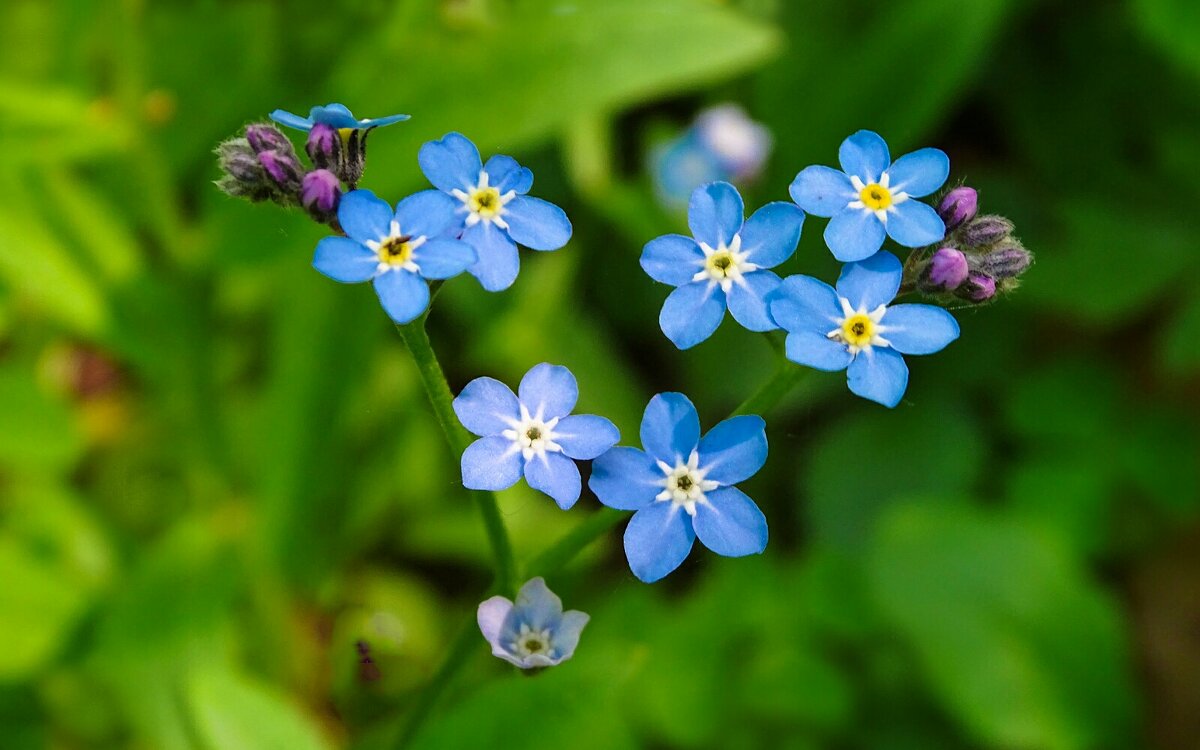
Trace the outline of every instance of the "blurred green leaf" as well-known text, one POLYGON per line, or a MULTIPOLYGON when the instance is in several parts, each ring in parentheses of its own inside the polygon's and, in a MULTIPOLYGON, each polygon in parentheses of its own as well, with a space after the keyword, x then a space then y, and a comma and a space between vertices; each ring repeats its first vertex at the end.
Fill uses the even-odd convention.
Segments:
POLYGON ((69 468, 79 456, 83 448, 83 438, 77 416, 66 402, 45 392, 35 379, 32 372, 9 365, 0 367, 0 411, 4 416, 4 428, 0 430, 0 464, 19 469, 58 470, 69 468))
POLYGON ((187 686, 187 697, 202 747, 211 750, 327 750, 334 747, 323 735, 315 721, 300 710, 275 689, 219 665, 197 671, 187 686))
POLYGON ((1168 372, 1180 375, 1195 373, 1200 367, 1200 326, 1200 286, 1195 286, 1181 295, 1181 301, 1173 319, 1162 327, 1159 341, 1161 362, 1168 372))
POLYGON ((1187 68, 1193 75, 1200 76, 1200 6, 1189 0, 1135 0, 1132 4, 1132 12, 1142 30, 1156 45, 1164 55, 1187 68))
POLYGON ((11 534, 0 534, 0 567, 5 581, 0 587, 0 640, 7 646, 0 650, 0 681, 20 680, 29 676, 56 654, 63 645, 71 627, 86 605, 86 594, 64 571, 38 553, 37 548, 29 548, 11 534))

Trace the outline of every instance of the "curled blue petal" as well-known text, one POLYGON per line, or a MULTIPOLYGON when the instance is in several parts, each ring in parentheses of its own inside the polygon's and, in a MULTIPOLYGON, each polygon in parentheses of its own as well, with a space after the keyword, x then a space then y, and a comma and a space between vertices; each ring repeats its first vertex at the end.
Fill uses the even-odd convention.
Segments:
POLYGON ((785 356, 795 363, 824 371, 836 371, 846 369, 853 358, 846 345, 830 339, 824 334, 810 330, 798 330, 788 335, 785 342, 785 356))
POLYGON ((459 202, 450 196, 439 191, 430 189, 418 192, 403 199, 397 205, 393 217, 398 224, 402 234, 414 237, 436 237, 461 220, 457 213, 459 202))
POLYGON ((778 328, 768 311, 767 302, 768 297, 777 290, 781 283, 779 277, 770 271, 763 270, 749 273, 743 276, 740 281, 732 285, 727 295, 727 302, 730 313, 738 323, 749 330, 759 332, 769 331, 778 328))
POLYGON ((744 218, 744 205, 740 195, 734 186, 726 182, 713 182, 698 187, 693 193, 689 203, 688 216, 689 226, 696 240, 715 248, 729 245, 742 226, 744 218))
POLYGON ((924 197, 939 189, 948 178, 950 165, 948 156, 942 150, 934 148, 923 148, 900 157, 887 170, 889 177, 889 189, 893 192, 903 192, 912 197, 924 197))
POLYGON ((488 377, 480 377, 469 382, 454 400, 452 406, 460 421, 466 429, 478 436, 498 435, 503 431, 511 428, 511 421, 520 419, 519 401, 508 386, 498 380, 488 377))
POLYGON ((659 317, 660 327, 665 335, 680 349, 688 349, 708 339, 720 324, 726 309, 725 294, 716 283, 704 281, 684 284, 672 291, 665 301, 659 317))
POLYGON ((396 324, 407 324, 423 313, 428 306, 430 296, 427 283, 415 273, 400 269, 392 269, 374 277, 374 288, 385 311, 396 324))
POLYGON ((553 430, 555 436, 554 440, 568 457, 578 460, 589 460, 594 459, 612 448, 620 439, 620 434, 616 426, 608 419, 594 415, 570 415, 562 418, 553 430))
POLYGON ((891 408, 899 403, 906 389, 908 378, 908 369, 902 356, 892 349, 876 347, 868 351, 860 352, 850 364, 847 371, 849 388, 855 394, 891 408))
POLYGON ((831 217, 846 208, 847 204, 855 200, 857 195, 849 178, 846 174, 830 167, 814 165, 807 167, 797 174, 789 188, 789 193, 794 201, 808 214, 826 218, 831 217))
POLYGON ((897 257, 888 252, 881 252, 865 260, 846 264, 843 268, 836 285, 837 293, 848 300, 854 309, 874 310, 880 305, 885 305, 895 298, 902 280, 902 265, 897 257))
POLYGON ((900 245, 907 247, 920 247, 940 241, 945 235, 945 224, 935 210, 929 205, 910 199, 890 208, 886 225, 887 234, 900 245))
POLYGON ((280 125, 308 132, 314 124, 312 120, 281 109, 276 109, 269 114, 269 118, 280 125))
POLYGON ((657 281, 677 287, 691 282, 696 273, 704 269, 705 258, 699 247, 693 239, 679 234, 670 234, 655 238, 645 245, 640 261, 642 267, 650 277, 657 281))
POLYGON ((823 235, 827 245, 836 259, 842 262, 858 261, 869 257, 878 251, 884 242, 886 231, 883 224, 875 214, 863 209, 846 209, 834 215, 827 225, 823 235))
POLYGON ((527 624, 531 629, 538 630, 557 627, 563 612, 561 599, 547 587, 543 578, 539 576, 527 581, 518 592, 512 615, 512 622, 527 624))
POLYGON ((768 450, 764 419, 755 415, 743 415, 726 419, 714 427, 700 440, 698 448, 700 460, 699 467, 706 472, 705 478, 727 485, 736 484, 756 474, 766 461, 768 450))
POLYGON ((332 103, 324 106, 317 105, 311 108, 309 118, 312 122, 328 125, 334 128, 360 128, 359 122, 345 105, 338 103, 332 103))
POLYGON ((699 416, 692 402, 683 393, 670 392, 655 395, 646 406, 640 428, 640 439, 645 450, 654 458, 673 466, 680 461, 686 461, 699 442, 700 436, 699 416))
POLYGON ((936 306, 920 304, 901 304, 888 307, 880 323, 883 327, 883 335, 894 349, 904 354, 917 355, 931 354, 940 350, 959 337, 959 324, 947 310, 936 306))
POLYGON ((518 396, 522 404, 529 410, 530 414, 545 419, 565 417, 572 411, 578 399, 578 385, 575 377, 567 367, 546 363, 541 363, 531 368, 523 377, 518 388, 518 396))
POLYGON ((450 132, 440 140, 427 142, 421 146, 418 155, 418 163, 426 178, 438 189, 448 193, 457 190, 469 191, 477 186, 482 168, 482 164, 478 150, 472 142, 460 133, 450 132))
POLYGON ((885 141, 877 134, 868 130, 860 130, 846 139, 839 148, 839 161, 843 170, 847 175, 859 177, 863 182, 868 184, 877 182, 891 163, 889 150, 885 141))
POLYGON ((572 233, 572 226, 565 212, 559 207, 541 199, 519 194, 506 204, 502 215, 508 226, 508 234, 516 243, 535 250, 546 251, 559 249, 569 241, 572 233))
POLYGON ((836 327, 837 321, 843 314, 837 293, 831 286, 809 276, 793 275, 783 280, 779 288, 769 298, 770 312, 776 324, 789 331, 814 331, 823 335, 836 327))
POLYGON ((519 256, 517 247, 504 231, 499 229, 489 222, 480 222, 463 231, 462 239, 476 249, 478 261, 467 270, 476 277, 484 289, 491 292, 503 291, 511 286, 519 273, 519 256))
POLYGON ((489 185, 493 186, 503 194, 511 190, 519 194, 525 194, 533 185, 533 174, 529 169, 521 166, 514 158, 504 155, 494 155, 484 164, 483 169, 489 175, 489 185))
POLYGON ((410 119, 410 115, 404 114, 396 114, 377 118, 369 118, 358 120, 358 128, 373 128, 385 126, 410 119))
POLYGON ((599 456, 594 462, 589 480, 589 487, 603 505, 621 510, 637 510, 653 502, 655 498, 664 488, 664 474, 658 467, 653 457, 643 451, 629 447, 615 447, 599 456))
POLYGON ((394 212, 392 207, 369 190, 359 189, 350 192, 341 197, 338 207, 338 221, 346 235, 360 242, 381 240, 389 235, 391 222, 394 212))
POLYGON ((704 545, 717 554, 730 557, 736 557, 763 553, 768 541, 767 519, 754 501, 735 487, 726 487, 707 493, 706 502, 697 504, 693 525, 696 535, 704 545))
POLYGON ((497 491, 509 488, 519 480, 522 474, 523 460, 520 452, 512 440, 498 435, 493 435, 478 439, 464 451, 460 461, 463 485, 468 489, 497 491))
POLYGON ((324 238, 318 243, 314 256, 313 265, 315 269, 332 279, 344 283, 357 283, 369 280, 376 275, 379 263, 377 254, 358 242, 347 237, 334 236, 324 238))
POLYGON ((579 469, 572 460, 560 453, 546 452, 540 456, 536 456, 525 462, 524 473, 529 486, 549 496, 564 510, 568 510, 578 501, 581 491, 581 479, 579 469))
POLYGON ((555 663, 560 663, 572 657, 577 647, 583 629, 590 620, 589 615, 577 610, 570 610, 563 613, 558 626, 552 637, 552 645, 555 655, 555 663))
POLYGON ((688 555, 695 539, 695 534, 690 518, 680 506, 670 502, 656 502, 637 511, 631 519, 624 534, 624 547, 631 570, 638 579, 646 583, 651 583, 661 579, 678 567, 688 555))
POLYGON ((412 261, 417 264, 423 277, 432 280, 452 278, 465 271, 477 261, 477 254, 473 247, 463 241, 448 239, 432 239, 421 245, 412 255, 412 261))
POLYGON ((755 211, 741 228, 741 252, 746 253, 746 260, 761 268, 772 268, 784 262, 794 254, 801 235, 804 218, 804 213, 795 204, 784 202, 772 202, 755 211))

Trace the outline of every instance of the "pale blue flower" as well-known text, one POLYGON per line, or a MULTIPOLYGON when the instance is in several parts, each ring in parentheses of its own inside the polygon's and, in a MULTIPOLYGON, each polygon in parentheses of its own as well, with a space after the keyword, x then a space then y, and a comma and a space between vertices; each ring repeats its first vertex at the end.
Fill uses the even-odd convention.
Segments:
POLYGON ((542 577, 536 577, 527 582, 518 593, 515 603, 502 596, 492 597, 479 605, 477 615, 478 624, 494 655, 524 669, 554 666, 570 658, 574 654, 583 629, 591 618, 585 613, 574 610, 563 612, 561 599, 548 589, 542 577))

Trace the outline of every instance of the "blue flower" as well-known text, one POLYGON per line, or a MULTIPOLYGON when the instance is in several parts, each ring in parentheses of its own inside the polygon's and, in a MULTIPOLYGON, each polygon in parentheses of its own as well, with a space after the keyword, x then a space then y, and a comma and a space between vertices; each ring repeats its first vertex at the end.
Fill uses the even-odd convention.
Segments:
POLYGON ((765 299, 781 284, 778 276, 767 269, 784 262, 795 252, 805 214, 789 202, 773 202, 761 208, 743 223, 743 202, 734 185, 718 181, 697 188, 692 195, 687 216, 694 239, 676 234, 660 236, 645 245, 640 265, 653 279, 677 287, 666 299, 659 318, 661 329, 678 348, 687 349, 709 338, 722 321, 727 307, 736 321, 751 331, 766 331, 778 328, 769 316, 765 299))
POLYGON ((825 241, 835 257, 842 262, 865 260, 879 250, 886 235, 905 247, 921 247, 941 240, 945 234, 945 225, 932 207, 911 199, 927 196, 942 186, 949 174, 949 159, 943 151, 933 148, 920 149, 891 162, 888 146, 877 133, 861 129, 841 143, 839 158, 843 171, 824 166, 809 166, 800 172, 790 186, 790 195, 806 213, 821 217, 832 217, 824 233, 825 241))
POLYGON ((495 596, 481 603, 477 613, 478 624, 494 655, 524 669, 554 666, 570 658, 574 654, 583 629, 591 618, 585 613, 574 610, 563 612, 561 599, 547 588, 543 578, 537 576, 523 585, 514 602, 502 596, 495 596))
POLYGON ((712 551, 729 557, 762 553, 768 541, 767 520, 754 502, 734 485, 752 476, 764 465, 768 450, 764 421, 758 416, 737 416, 721 422, 701 438, 698 414, 686 396, 677 392, 656 395, 647 405, 639 432, 644 451, 629 447, 615 447, 595 460, 589 486, 603 504, 618 509, 636 511, 624 532, 624 547, 632 572, 645 583, 657 581, 676 569, 688 555, 697 536, 712 551))
POLYGON ((347 283, 372 281, 384 310, 398 324, 409 323, 428 307, 430 296, 426 279, 446 279, 461 273, 477 260, 475 250, 464 242, 442 237, 447 227, 455 221, 455 203, 445 195, 433 190, 422 191, 404 199, 394 208, 367 190, 356 190, 343 195, 338 206, 338 222, 347 236, 326 237, 318 243, 313 262, 315 269, 336 281, 347 283))
POLYGON ((311 108, 309 117, 305 118, 280 109, 271 112, 269 118, 282 125, 307 132, 316 124, 321 123, 337 129, 367 129, 391 124, 409 119, 408 114, 399 114, 373 119, 356 119, 348 108, 339 103, 333 103, 323 106, 315 106, 311 108))
POLYGON ((571 237, 572 227, 564 211, 554 204, 526 195, 533 183, 533 174, 509 156, 494 155, 483 165, 477 147, 463 135, 453 131, 440 140, 425 143, 419 151, 418 159, 421 169, 432 184, 458 201, 459 228, 463 240, 475 247, 479 260, 469 270, 487 291, 501 291, 512 285, 519 272, 518 244, 540 251, 555 250, 564 246, 571 237))
POLYGON ((920 304, 888 305, 897 294, 903 273, 900 261, 889 252, 880 252, 866 260, 845 265, 835 288, 813 278, 799 275, 786 278, 770 304, 772 316, 788 333, 785 346, 787 359, 825 372, 846 369, 851 392, 892 408, 901 400, 906 388, 909 373, 902 354, 918 355, 938 352, 959 336, 959 326, 951 314, 939 307, 920 304))
POLYGON ((512 486, 524 475, 530 486, 550 496, 562 509, 569 509, 579 499, 582 479, 574 460, 591 460, 604 453, 619 440, 620 433, 609 419, 592 415, 570 415, 578 399, 578 387, 574 375, 565 367, 542 363, 531 368, 522 379, 516 396, 504 383, 484 376, 469 382, 453 403, 453 407, 462 424, 480 438, 466 449, 461 458, 462 481, 466 488, 480 490, 502 490, 512 486))

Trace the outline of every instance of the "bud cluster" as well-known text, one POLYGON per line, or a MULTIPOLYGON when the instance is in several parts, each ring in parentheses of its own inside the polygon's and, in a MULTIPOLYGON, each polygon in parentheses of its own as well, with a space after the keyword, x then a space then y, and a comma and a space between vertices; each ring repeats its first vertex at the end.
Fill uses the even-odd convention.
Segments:
POLYGON ((931 296, 949 296, 975 303, 987 302, 1015 288, 1020 275, 1032 264, 1033 256, 1013 235, 1014 225, 1005 217, 994 215, 978 215, 978 194, 972 187, 960 186, 949 191, 940 202, 938 211, 948 231, 942 243, 917 253, 918 261, 908 265, 916 290, 931 296))

